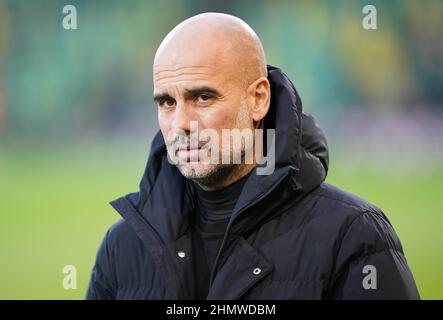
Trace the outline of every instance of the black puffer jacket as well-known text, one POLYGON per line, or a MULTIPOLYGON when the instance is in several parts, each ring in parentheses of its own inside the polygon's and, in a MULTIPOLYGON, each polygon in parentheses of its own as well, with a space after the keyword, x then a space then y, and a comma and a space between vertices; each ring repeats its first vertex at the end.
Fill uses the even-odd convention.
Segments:
MULTIPOLYGON (((276 166, 273 175, 256 175, 254 170, 248 179, 235 207, 211 275, 208 299, 419 299, 417 289, 403 253, 400 242, 389 222, 381 210, 364 200, 324 182, 328 166, 328 152, 325 137, 309 115, 302 113, 301 100, 289 79, 278 68, 268 67, 271 86, 271 108, 265 120, 265 128, 276 128, 276 166)), ((190 233, 190 225, 195 206, 193 189, 179 171, 167 161, 166 150, 162 136, 159 132, 154 139, 145 172, 140 185, 140 191, 120 198, 110 203, 124 217, 109 229, 99 249, 86 298, 91 299, 193 299, 196 294, 192 247, 190 233)))

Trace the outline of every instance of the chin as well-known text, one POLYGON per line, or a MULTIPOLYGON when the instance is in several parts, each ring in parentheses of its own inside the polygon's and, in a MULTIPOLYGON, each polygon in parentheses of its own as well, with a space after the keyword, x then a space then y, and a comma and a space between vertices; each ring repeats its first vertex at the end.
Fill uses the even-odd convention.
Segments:
POLYGON ((215 186, 221 184, 235 171, 238 166, 234 165, 225 165, 203 164, 199 163, 193 164, 188 163, 186 164, 176 165, 184 177, 188 179, 192 180, 202 186, 210 187, 215 186))
POLYGON ((214 165, 198 163, 186 163, 182 164, 178 164, 177 167, 183 176, 189 179, 195 180, 204 179, 205 179, 213 175, 213 173, 217 171, 217 167, 214 165))

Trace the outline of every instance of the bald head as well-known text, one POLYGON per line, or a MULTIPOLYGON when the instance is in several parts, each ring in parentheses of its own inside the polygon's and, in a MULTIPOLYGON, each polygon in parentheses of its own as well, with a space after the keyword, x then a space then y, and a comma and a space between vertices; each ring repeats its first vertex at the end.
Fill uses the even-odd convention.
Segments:
POLYGON ((229 158, 235 154, 244 155, 252 150, 254 136, 253 130, 261 126, 270 106, 270 84, 267 78, 265 55, 260 40, 252 29, 241 19, 226 14, 214 13, 205 13, 189 18, 178 25, 164 38, 155 55, 153 70, 154 98, 158 108, 158 120, 170 158, 178 157, 177 167, 184 176, 195 181, 208 190, 214 190, 227 186, 252 170, 256 164, 255 160, 251 163, 215 163, 204 161, 207 148, 191 146, 191 139, 197 135, 200 129, 210 129, 211 135, 209 152, 211 159, 229 158), (234 129, 252 133, 244 139, 244 143, 236 144, 221 144, 219 138, 226 129, 234 129), (183 138, 180 148, 176 148, 177 137, 183 138), (199 161, 191 161, 196 155, 199 161))
POLYGON ((154 80, 158 71, 198 66, 203 67, 209 66, 217 72, 225 72, 231 79, 237 79, 242 83, 246 85, 258 78, 267 76, 265 54, 260 40, 256 34, 249 25, 239 18, 227 14, 217 13, 204 13, 192 17, 178 24, 164 39, 157 50, 154 61, 154 80))

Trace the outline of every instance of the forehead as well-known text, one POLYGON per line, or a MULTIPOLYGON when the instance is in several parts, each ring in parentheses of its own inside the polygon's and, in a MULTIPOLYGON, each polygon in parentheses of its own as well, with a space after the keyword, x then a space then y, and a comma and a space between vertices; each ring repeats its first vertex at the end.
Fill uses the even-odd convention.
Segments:
POLYGON ((228 71, 220 70, 217 66, 203 65, 205 64, 191 65, 178 64, 176 65, 158 65, 154 67, 153 76, 154 88, 154 92, 167 91, 172 88, 181 90, 185 90, 193 87, 202 86, 206 86, 216 88, 220 88, 227 85, 227 79, 229 79, 228 71))
POLYGON ((153 69, 153 82, 155 90, 172 86, 181 87, 186 87, 198 85, 224 85, 228 78, 232 78, 232 68, 229 62, 232 58, 232 52, 228 52, 225 47, 221 47, 211 39, 200 39, 183 43, 184 39, 179 38, 160 49, 155 58, 153 69))
POLYGON ((154 85, 159 86, 166 85, 170 83, 177 83, 187 81, 210 80, 215 77, 217 73, 214 66, 204 65, 197 65, 177 64, 173 65, 171 64, 169 65, 160 65, 154 66, 153 75, 154 85))

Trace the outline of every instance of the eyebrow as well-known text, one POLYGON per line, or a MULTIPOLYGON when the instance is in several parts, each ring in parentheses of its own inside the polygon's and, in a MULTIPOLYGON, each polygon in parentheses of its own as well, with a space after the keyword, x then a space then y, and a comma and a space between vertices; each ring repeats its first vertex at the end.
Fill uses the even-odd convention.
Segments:
POLYGON ((185 92, 185 97, 188 98, 194 98, 200 95, 205 94, 211 95, 213 97, 217 98, 222 96, 222 94, 214 88, 207 86, 202 86, 200 87, 199 87, 191 89, 186 89, 185 92))
POLYGON ((157 102, 161 102, 169 99, 173 99, 169 93, 165 92, 163 93, 155 94, 154 97, 154 101, 157 102))
MULTIPOLYGON (((203 94, 207 94, 210 95, 215 98, 221 97, 222 95, 219 91, 214 88, 207 86, 200 86, 202 87, 198 87, 190 89, 186 89, 184 95, 186 99, 191 99, 203 94)), ((171 95, 167 92, 163 92, 154 95, 154 100, 155 102, 164 101, 169 99, 173 99, 171 95)))

